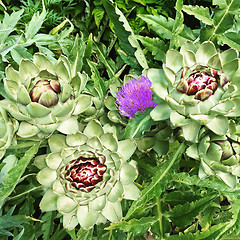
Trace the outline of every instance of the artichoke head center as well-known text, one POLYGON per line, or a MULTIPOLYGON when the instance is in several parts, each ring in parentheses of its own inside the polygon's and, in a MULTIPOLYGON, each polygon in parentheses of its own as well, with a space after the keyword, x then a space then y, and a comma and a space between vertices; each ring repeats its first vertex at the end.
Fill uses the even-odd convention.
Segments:
POLYGON ((70 185, 69 184, 77 190, 83 191, 84 192, 88 192, 92 191, 95 187, 96 184, 102 181, 103 181, 103 176, 107 169, 106 165, 104 163, 106 158, 102 155, 89 152, 90 154, 89 156, 83 155, 71 161, 65 166, 61 168, 60 173, 61 178, 65 179, 69 183, 66 185, 70 185))
POLYGON ((219 85, 223 87, 228 81, 228 80, 225 74, 219 72, 213 69, 207 69, 203 70, 199 70, 194 72, 187 77, 185 78, 182 73, 182 77, 179 82, 176 88, 178 92, 185 94, 189 96, 193 95, 195 99, 202 101, 207 100, 209 97, 213 95, 219 86, 219 85))
POLYGON ((51 107, 55 106, 58 102, 59 99, 58 94, 60 94, 61 90, 61 87, 59 81, 55 80, 49 80, 43 79, 45 80, 39 80, 31 90, 29 94, 30 94, 30 97, 33 102, 36 102, 46 107, 51 107))

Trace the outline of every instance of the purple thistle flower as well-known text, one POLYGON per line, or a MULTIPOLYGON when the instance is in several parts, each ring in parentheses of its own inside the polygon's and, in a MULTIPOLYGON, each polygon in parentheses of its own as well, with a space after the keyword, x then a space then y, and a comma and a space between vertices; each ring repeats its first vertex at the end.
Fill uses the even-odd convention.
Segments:
POLYGON ((146 76, 142 76, 139 78, 137 77, 136 79, 132 78, 125 83, 117 93, 117 99, 116 103, 118 104, 118 107, 120 114, 130 118, 134 118, 136 112, 140 112, 142 113, 146 108, 150 107, 154 107, 158 104, 154 102, 152 102, 152 96, 153 94, 150 88, 151 86, 151 82, 146 76))

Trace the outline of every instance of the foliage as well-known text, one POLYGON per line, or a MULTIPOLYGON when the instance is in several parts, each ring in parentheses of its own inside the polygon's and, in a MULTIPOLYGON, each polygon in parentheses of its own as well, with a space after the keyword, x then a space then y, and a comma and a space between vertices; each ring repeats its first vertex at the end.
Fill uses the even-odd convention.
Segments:
MULTIPOLYGON (((12 138, 12 145, 6 149, 4 157, 0 161, 0 239, 87 240, 133 240, 158 239, 175 240, 240 239, 240 188, 239 179, 240 175, 239 150, 238 146, 240 133, 238 110, 239 102, 239 60, 240 42, 239 38, 240 24, 240 2, 236 0, 221 1, 217 0, 188 1, 121 0, 114 1, 106 0, 66 0, 22 0, 17 2, 6 0, 0 2, 1 17, 0 30, 0 102, 8 113, 8 119, 14 119, 8 106, 3 106, 9 94, 5 87, 8 65, 13 67, 11 74, 22 79, 21 73, 32 73, 18 68, 23 59, 28 62, 33 61, 36 52, 44 54, 51 64, 58 63, 58 58, 63 59, 58 69, 60 75, 67 76, 67 69, 71 69, 74 94, 82 87, 81 109, 75 109, 78 115, 75 119, 78 125, 78 131, 61 135, 59 128, 47 136, 39 134, 35 136, 23 138, 18 134, 19 126, 26 120, 18 119, 12 138), (123 216, 120 222, 100 221, 90 229, 84 229, 79 224, 72 229, 66 229, 61 211, 42 211, 40 202, 46 191, 39 182, 39 169, 43 169, 47 164, 49 173, 58 160, 56 152, 59 145, 63 150, 62 158, 73 155, 73 149, 80 143, 85 151, 108 148, 101 154, 108 154, 108 164, 117 164, 120 155, 129 163, 126 172, 117 172, 111 178, 120 178, 124 182, 123 174, 131 174, 131 164, 137 163, 138 175, 135 180, 136 170, 131 178, 132 189, 140 189, 141 193, 140 197, 134 201, 133 193, 124 185, 125 190, 131 197, 121 195, 121 205, 123 216), (166 69, 173 71, 178 68, 178 60, 194 62, 197 47, 203 46, 207 41, 216 46, 217 52, 206 64, 218 65, 219 55, 227 63, 223 69, 234 81, 234 87, 229 88, 224 97, 229 106, 237 106, 227 114, 228 120, 226 125, 217 126, 219 130, 225 129, 224 134, 215 135, 213 146, 206 140, 200 141, 201 136, 209 134, 212 128, 199 127, 199 133, 194 144, 190 139, 184 140, 182 125, 186 126, 186 118, 196 121, 191 113, 186 117, 174 118, 177 112, 170 113, 169 108, 163 100, 168 93, 167 86, 171 89, 177 86, 171 85, 171 76, 182 77, 179 68, 172 76, 166 69), (153 101, 158 103, 157 108, 149 108, 130 119, 118 113, 116 102, 117 91, 128 79, 146 74, 152 82, 152 87, 155 91, 153 101), (222 165, 211 158, 215 149, 219 149, 218 144, 225 137, 231 140, 234 158, 230 158, 222 165), (232 187, 226 184, 229 180, 225 178, 230 170, 236 175, 236 186, 232 187), (121 140, 118 148, 119 156, 112 154, 116 151, 114 144, 117 138, 121 140), (186 42, 192 49, 185 52, 182 47, 186 42), (210 167, 203 165, 203 156, 207 159, 210 167), (161 121, 156 119, 156 111, 160 112, 161 121), (91 126, 92 122, 96 122, 104 127, 91 126), (54 164, 48 161, 55 154, 54 164), (63 137, 71 147, 62 142, 63 137), (169 54, 175 54, 170 62, 169 54), (176 53, 180 48, 182 56, 176 53), (210 153, 202 152, 209 148, 210 153), (229 100, 232 93, 234 100, 229 100), (206 173, 200 172, 203 167, 206 173)), ((2 134, 5 130, 5 122, 10 120, 0 120, 0 149, 3 139, 2 134)), ((216 113, 211 113, 203 122, 213 118, 216 113)), ((16 88, 12 80, 9 84, 11 90, 16 88)), ((228 146, 221 146, 221 155, 228 146)), ((204 107, 205 113, 195 117, 199 119, 207 112, 204 107)), ((26 111, 20 106, 18 111, 26 111)), ((190 128, 188 135, 195 130, 190 128)), ((23 84, 27 85, 30 81, 26 80, 23 84)), ((185 71, 196 71, 190 68, 185 71)), ((46 117, 44 121, 49 122, 46 117)))

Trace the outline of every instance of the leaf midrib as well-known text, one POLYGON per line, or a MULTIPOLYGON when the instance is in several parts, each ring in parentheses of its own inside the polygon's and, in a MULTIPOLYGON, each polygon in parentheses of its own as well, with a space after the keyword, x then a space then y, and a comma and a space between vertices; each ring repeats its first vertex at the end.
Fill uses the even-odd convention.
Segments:
POLYGON ((225 17, 228 13, 231 6, 234 0, 231 0, 231 2, 228 6, 227 9, 224 14, 222 18, 219 22, 211 35, 208 40, 212 40, 210 39, 215 35, 217 30, 225 17))

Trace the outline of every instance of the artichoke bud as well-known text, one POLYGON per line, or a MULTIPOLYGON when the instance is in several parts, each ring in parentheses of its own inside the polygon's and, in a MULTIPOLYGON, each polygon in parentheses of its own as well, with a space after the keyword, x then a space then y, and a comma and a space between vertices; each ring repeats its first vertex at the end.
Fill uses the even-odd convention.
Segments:
POLYGON ((58 102, 58 95, 61 91, 60 84, 57 80, 39 80, 31 90, 30 93, 30 97, 33 102, 37 102, 46 107, 50 107, 55 106, 58 102))
POLYGON ((178 92, 189 95, 189 96, 194 95, 195 95, 195 99, 202 101, 207 100, 210 96, 214 94, 214 93, 217 89, 218 85, 216 78, 212 76, 216 76, 216 70, 211 70, 209 74, 208 75, 208 70, 207 68, 205 72, 199 71, 195 72, 190 75, 187 80, 185 80, 181 79, 178 84, 177 87, 178 92))
POLYGON ((86 151, 83 155, 78 158, 71 161, 65 166, 61 168, 60 173, 61 178, 67 180, 66 186, 68 191, 73 188, 76 188, 72 191, 75 192, 74 190, 79 190, 83 192, 91 192, 95 187, 95 185, 103 180, 103 176, 107 169, 106 165, 104 163, 106 159, 103 155, 97 154, 97 155, 92 152, 88 151, 86 151))
POLYGON ((5 91, 8 96, 8 104, 3 104, 2 107, 6 110, 16 119, 21 122, 17 134, 23 138, 28 138, 37 135, 40 137, 47 137, 56 130, 64 134, 75 133, 80 130, 80 126, 77 120, 79 114, 88 109, 92 102, 91 98, 92 94, 88 97, 83 91, 85 89, 88 79, 87 75, 79 73, 73 77, 71 73, 72 66, 68 59, 62 56, 53 64, 44 54, 36 53, 33 57, 33 61, 23 59, 19 65, 19 71, 15 71, 12 67, 6 67, 6 77, 4 80, 4 87, 5 91), (11 110, 7 107, 11 105, 11 110))

